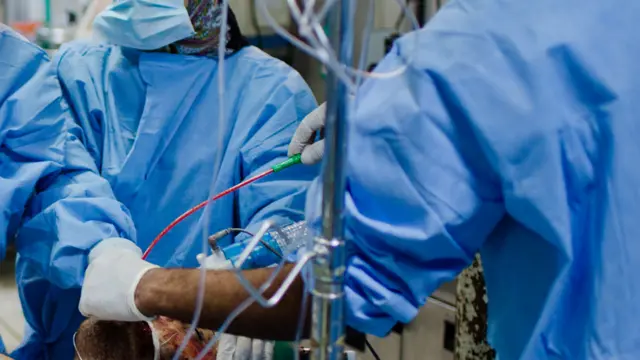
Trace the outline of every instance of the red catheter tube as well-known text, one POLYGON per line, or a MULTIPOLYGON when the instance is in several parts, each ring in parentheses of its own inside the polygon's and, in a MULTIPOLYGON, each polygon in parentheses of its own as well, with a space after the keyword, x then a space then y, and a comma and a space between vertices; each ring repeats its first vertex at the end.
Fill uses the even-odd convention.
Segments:
POLYGON ((210 203, 238 190, 243 187, 250 184, 271 174, 285 169, 296 164, 302 163, 300 153, 289 158, 285 161, 274 166, 268 170, 247 179, 239 183, 234 186, 223 191, 211 198, 206 200, 187 211, 174 220, 161 232, 155 238, 143 254, 142 259, 146 260, 149 254, 161 239, 170 231, 182 221, 194 213, 203 208, 210 203))

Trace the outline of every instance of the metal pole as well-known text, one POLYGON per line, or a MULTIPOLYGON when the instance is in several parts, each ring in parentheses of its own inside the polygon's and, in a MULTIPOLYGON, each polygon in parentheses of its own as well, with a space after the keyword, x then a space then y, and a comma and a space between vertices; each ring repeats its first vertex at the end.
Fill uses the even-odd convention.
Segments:
MULTIPOLYGON (((346 139, 346 118, 348 107, 348 88, 330 71, 327 75, 327 99, 325 151, 323 174, 323 198, 322 207, 323 227, 322 236, 315 239, 316 250, 320 255, 314 259, 313 267, 314 277, 311 340, 312 346, 312 358, 316 360, 337 360, 343 357, 345 332, 344 313, 343 283, 346 261, 343 221, 345 187, 346 183, 345 164, 347 146, 346 139)), ((353 23, 356 1, 352 0, 340 0, 328 14, 328 27, 333 48, 336 52, 341 63, 351 66, 353 62, 353 23)))

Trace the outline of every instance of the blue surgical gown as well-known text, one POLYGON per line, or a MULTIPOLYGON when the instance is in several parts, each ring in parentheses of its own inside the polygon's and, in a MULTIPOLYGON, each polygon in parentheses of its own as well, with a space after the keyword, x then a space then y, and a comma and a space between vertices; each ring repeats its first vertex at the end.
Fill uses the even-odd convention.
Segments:
MULTIPOLYGON (((409 322, 437 286, 454 278, 481 250, 489 302, 489 339, 501 359, 595 359, 640 360, 640 281, 640 169, 635 162, 640 158, 640 21, 640 3, 592 0, 540 1, 502 0, 454 0, 446 5, 425 28, 402 38, 381 63, 377 71, 388 72, 410 63, 404 74, 386 79, 372 79, 364 83, 349 126, 347 171, 346 226, 351 254, 346 274, 347 322, 356 329, 384 336, 396 321, 409 322)), ((316 182, 309 192, 308 215, 311 222, 318 220, 320 188, 316 182)))
MULTIPOLYGON (((30 304, 49 302, 61 302, 77 298, 87 261, 86 257, 94 244, 103 238, 118 237, 134 239, 135 229, 127 210, 117 201, 107 181, 99 176, 97 167, 84 146, 82 129, 75 124, 54 72, 49 66, 46 53, 0 24, 0 210, 0 260, 4 255, 7 242, 14 239, 21 264, 29 264, 31 278, 17 277, 21 300, 30 304), (37 282, 29 283, 30 279, 38 278, 37 282)), ((42 326, 50 326, 49 320, 53 314, 42 312, 42 326)), ((15 357, 32 359, 41 357, 15 357)))
MULTIPOLYGON (((219 77, 216 59, 160 53, 144 53, 112 46, 95 46, 74 42, 62 48, 54 60, 59 79, 79 125, 85 132, 87 145, 95 164, 111 185, 117 198, 130 210, 136 227, 140 247, 144 250, 162 229, 188 209, 207 199, 211 189, 217 193, 286 159, 288 144, 302 118, 316 107, 315 99, 301 76, 285 64, 252 47, 246 48, 225 60, 224 117, 219 117, 218 84, 219 77), (221 156, 221 165, 214 169, 217 155, 221 156)), ((318 171, 315 167, 297 166, 272 175, 214 203, 208 212, 200 211, 181 223, 159 242, 148 258, 153 263, 168 267, 197 267, 196 255, 201 252, 203 236, 230 227, 255 228, 268 218, 284 224, 303 219, 306 189, 318 171)), ((72 339, 66 334, 72 327, 69 318, 77 316, 78 295, 64 302, 28 301, 25 312, 32 333, 30 339, 34 348, 43 346, 41 338, 57 338, 66 343, 72 339)), ((70 354, 51 352, 47 356, 58 359, 70 354)), ((29 277, 28 267, 18 265, 22 275, 29 277)))

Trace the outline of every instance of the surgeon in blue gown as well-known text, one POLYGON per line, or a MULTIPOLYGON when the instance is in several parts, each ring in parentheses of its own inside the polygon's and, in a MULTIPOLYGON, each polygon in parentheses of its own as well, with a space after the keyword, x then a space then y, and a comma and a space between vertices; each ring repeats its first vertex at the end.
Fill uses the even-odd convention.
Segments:
MULTIPOLYGON (((0 210, 0 262, 4 256, 8 243, 14 240, 21 264, 29 264, 30 278, 20 274, 17 279, 22 300, 32 304, 62 301, 77 298, 87 264, 86 256, 96 243, 103 239, 118 237, 135 240, 135 232, 133 223, 127 211, 115 198, 107 181, 99 176, 97 166, 83 145, 84 133, 74 122, 54 72, 47 65, 49 61, 46 53, 4 25, 0 24, 0 210), (35 277, 42 280, 34 286, 27 282, 35 277)), ((53 315, 43 311, 41 321, 48 326, 53 315)), ((0 354, 6 351, 0 339, 0 354)), ((25 357, 31 359, 43 357, 25 357)))
MULTIPOLYGON (((636 41, 640 25, 640 2, 606 3, 598 0, 538 1, 455 0, 447 4, 424 29, 403 37, 376 70, 383 73, 413 62, 401 76, 366 81, 360 93, 349 131, 347 214, 346 221, 351 250, 347 273, 347 322, 354 328, 382 336, 398 321, 411 321, 429 294, 472 262, 475 252, 481 251, 489 301, 489 340, 499 359, 608 359, 625 360, 640 359, 640 280, 640 186, 640 140, 640 42, 636 41)), ((308 220, 319 219, 320 187, 316 183, 309 192, 308 220)))
MULTIPOLYGON (((116 196, 131 212, 137 230, 139 246, 143 251, 163 228, 188 209, 207 199, 210 193, 217 193, 287 158, 287 146, 300 121, 317 106, 312 93, 299 74, 280 61, 247 44, 231 13, 226 48, 224 95, 224 114, 219 115, 218 35, 220 24, 220 7, 217 0, 189 1, 186 7, 181 1, 117 1, 97 17, 93 28, 108 44, 99 45, 77 42, 67 44, 56 54, 53 65, 78 125, 84 130, 86 143, 94 164, 111 185, 116 196), (215 168, 218 155, 222 160, 220 166, 215 168), (156 30, 144 33, 145 26, 156 30)), ((181 223, 159 242, 147 258, 151 263, 165 267, 198 267, 196 256, 201 252, 203 236, 229 227, 254 228, 264 220, 271 219, 282 225, 303 219, 306 189, 318 171, 314 167, 299 166, 272 175, 214 203, 208 211, 200 211, 181 223)), ((56 352, 56 342, 69 343, 80 319, 78 308, 79 294, 61 294, 61 290, 33 271, 33 263, 19 259, 18 266, 22 292, 28 294, 48 289, 43 297, 22 297, 30 336, 21 354, 23 358, 46 357, 60 359, 74 355, 67 352, 56 352)), ((23 237, 35 237, 39 229, 32 227, 24 230, 23 237)), ((79 267, 84 260, 79 257, 75 265, 79 267)))

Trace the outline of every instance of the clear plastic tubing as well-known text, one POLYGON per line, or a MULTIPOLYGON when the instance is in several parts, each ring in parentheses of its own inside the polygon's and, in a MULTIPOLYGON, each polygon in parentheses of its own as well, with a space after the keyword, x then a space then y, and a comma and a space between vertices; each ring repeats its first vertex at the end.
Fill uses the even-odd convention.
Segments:
MULTIPOLYGON (((307 226, 305 221, 300 221, 284 227, 276 231, 272 231, 264 235, 263 240, 274 250, 283 256, 287 254, 293 254, 304 245, 308 234, 307 226)), ((281 258, 266 247, 260 242, 251 253, 242 266, 242 269, 251 269, 267 267, 280 262, 281 258)), ((234 265, 245 248, 252 239, 250 239, 230 245, 221 249, 226 259, 230 261, 234 265)))

